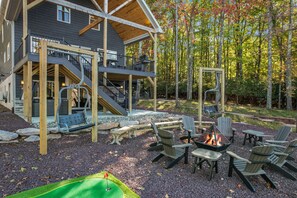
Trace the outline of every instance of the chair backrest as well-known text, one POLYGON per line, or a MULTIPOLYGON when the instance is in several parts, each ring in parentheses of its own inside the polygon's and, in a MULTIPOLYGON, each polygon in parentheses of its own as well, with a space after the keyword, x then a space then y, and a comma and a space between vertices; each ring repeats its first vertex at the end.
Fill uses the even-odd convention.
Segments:
POLYGON ((63 115, 59 116, 59 123, 62 127, 66 125, 67 123, 68 127, 75 125, 86 124, 86 118, 84 113, 82 111, 81 113, 77 113, 69 115, 63 115))
POLYGON ((157 142, 159 143, 161 140, 159 136, 159 132, 158 131, 157 126, 156 126, 154 121, 151 121, 151 126, 155 134, 157 142))
POLYGON ((257 146, 252 148, 252 152, 249 158, 249 161, 253 162, 251 164, 247 164, 244 171, 247 172, 251 173, 255 173, 259 171, 262 167, 265 164, 271 162, 267 159, 272 155, 274 147, 272 146, 257 146))
MULTIPOLYGON (((295 140, 290 141, 289 145, 282 151, 280 152, 282 152, 289 155, 293 153, 296 150, 297 146, 297 139, 293 139, 295 140)), ((284 162, 287 158, 287 156, 285 155, 274 155, 271 157, 274 161, 275 159, 274 163, 279 164, 284 164, 284 162)))
POLYGON ((171 146, 175 145, 174 136, 175 135, 171 132, 166 130, 160 129, 157 131, 159 132, 159 136, 161 140, 162 146, 163 144, 164 151, 167 155, 174 156, 176 155, 176 149, 171 146))
POLYGON ((225 136, 229 137, 232 136, 232 119, 228 117, 219 117, 218 120, 218 125, 217 127, 220 132, 225 136))
POLYGON ((186 116, 182 116, 183 129, 187 131, 191 131, 191 135, 194 135, 196 132, 195 124, 194 119, 193 117, 186 116))
POLYGON ((284 141, 287 140, 288 137, 291 131, 291 127, 287 126, 282 126, 277 132, 276 137, 275 135, 274 140, 280 141, 284 141))

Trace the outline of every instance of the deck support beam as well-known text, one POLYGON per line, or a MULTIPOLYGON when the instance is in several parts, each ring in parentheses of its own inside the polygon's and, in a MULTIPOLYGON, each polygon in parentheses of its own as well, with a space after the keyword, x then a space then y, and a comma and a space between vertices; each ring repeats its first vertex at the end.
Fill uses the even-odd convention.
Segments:
POLYGON ((46 155, 47 153, 47 42, 41 39, 40 44, 40 50, 39 55, 40 61, 39 69, 40 73, 39 77, 40 99, 40 108, 39 106, 40 112, 40 154, 42 155, 46 155))
MULTIPOLYGON (((73 89, 67 89, 68 106, 68 115, 72 114, 72 100, 73 102, 72 93, 73 89)), ((65 77, 65 82, 66 86, 68 86, 72 84, 72 83, 71 79, 66 76, 65 77)))
POLYGON ((28 8, 27 2, 28 4, 27 0, 23 0, 23 39, 22 37, 23 45, 23 57, 25 57, 26 53, 26 43, 25 41, 28 34, 28 10, 27 6, 28 8))
POLYGON ((98 57, 98 53, 96 52, 94 52, 92 60, 92 121, 95 125, 92 128, 92 142, 97 142, 98 140, 98 101, 98 61, 97 63, 98 57))
MULTIPOLYGON (((104 19, 104 24, 103 47, 104 52, 103 61, 103 66, 106 67, 107 67, 107 52, 108 48, 107 44, 108 34, 108 21, 106 16, 104 19)), ((107 77, 107 73, 105 71, 103 74, 103 85, 106 86, 107 84, 107 80, 106 82, 107 77)), ((108 13, 108 0, 104 0, 104 12, 107 13, 108 13)), ((103 112, 106 113, 106 109, 107 108, 103 107, 103 112)))
POLYGON ((132 93, 132 78, 133 80, 132 75, 129 75, 129 112, 132 113, 132 96, 133 98, 132 93))
POLYGON ((55 64, 54 69, 54 94, 55 92, 54 99, 54 119, 56 123, 56 118, 58 109, 59 101, 59 64, 55 64))
POLYGON ((157 74, 157 69, 158 59, 157 55, 158 47, 158 36, 156 33, 154 36, 154 63, 154 71, 155 75, 154 82, 154 110, 156 113, 157 109, 157 76, 156 78, 157 74))
POLYGON ((28 122, 31 123, 32 121, 32 61, 28 61, 27 70, 27 75, 26 73, 27 77, 26 89, 27 95, 26 93, 27 101, 26 99, 27 103, 27 113, 26 117, 28 122))
POLYGON ((23 105, 24 103, 23 108, 23 114, 26 120, 28 112, 28 103, 27 99, 28 99, 27 95, 28 91, 27 93, 28 76, 28 64, 27 66, 28 62, 27 64, 23 65, 23 105))

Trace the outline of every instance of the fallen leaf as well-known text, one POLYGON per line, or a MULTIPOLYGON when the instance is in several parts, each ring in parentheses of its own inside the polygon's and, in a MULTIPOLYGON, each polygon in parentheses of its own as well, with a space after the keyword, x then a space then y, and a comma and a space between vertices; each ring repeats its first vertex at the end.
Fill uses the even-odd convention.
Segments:
POLYGON ((162 173, 157 173, 157 175, 162 176, 162 173))
POLYGON ((39 168, 37 167, 31 167, 32 170, 37 170, 39 168))
POLYGON ((26 168, 22 167, 21 166, 20 172, 25 172, 26 170, 26 168))

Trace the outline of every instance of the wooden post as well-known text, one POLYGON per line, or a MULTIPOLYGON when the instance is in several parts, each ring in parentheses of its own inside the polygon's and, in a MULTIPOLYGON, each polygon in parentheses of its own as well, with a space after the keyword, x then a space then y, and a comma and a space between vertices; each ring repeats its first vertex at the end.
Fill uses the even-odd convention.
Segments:
POLYGON ((198 92, 199 96, 199 105, 198 103, 199 107, 198 110, 199 126, 202 126, 202 107, 203 109, 202 101, 203 103, 202 98, 203 85, 202 82, 203 70, 200 66, 199 71, 199 88, 198 92))
POLYGON ((157 57, 157 53, 158 49, 157 51, 158 45, 158 37, 156 33, 154 36, 155 37, 154 40, 154 72, 156 76, 155 75, 154 82, 154 110, 156 113, 157 109, 157 62, 158 64, 157 60, 158 61, 157 57))
POLYGON ((54 75, 54 94, 55 92, 54 99, 54 119, 56 123, 56 118, 59 102, 59 64, 55 64, 54 75))
POLYGON ((23 57, 25 57, 26 53, 26 38, 28 34, 28 13, 27 4, 27 0, 23 0, 23 39, 22 37, 23 43, 23 57))
POLYGON ((131 114, 132 110, 132 75, 129 75, 129 111, 131 114))
POLYGON ((27 120, 30 124, 32 121, 32 61, 28 61, 27 72, 27 84, 26 89, 27 95, 26 93, 27 101, 27 120))
POLYGON ((224 117, 225 111, 225 74, 224 70, 222 70, 221 81, 221 103, 222 113, 222 117, 224 117))
POLYGON ((92 142, 97 142, 98 140, 98 133, 97 129, 98 123, 98 65, 97 61, 98 57, 98 53, 96 51, 93 56, 92 63, 92 122, 96 124, 92 127, 92 142))
MULTIPOLYGON (((108 22, 107 18, 104 18, 104 22, 103 43, 104 56, 103 59, 103 66, 106 67, 107 67, 107 52, 108 48, 107 44, 108 34, 108 22)), ((108 0, 104 0, 104 11, 107 15, 108 11, 108 0)), ((103 74, 104 78, 103 79, 103 85, 106 86, 107 84, 107 80, 106 82, 107 77, 107 73, 105 71, 103 74)), ((107 108, 103 107, 103 112, 106 113, 106 109, 107 108)))
POLYGON ((45 40, 41 40, 40 43, 40 56, 39 54, 40 59, 39 72, 40 77, 39 81, 40 95, 40 145, 40 154, 42 155, 46 155, 47 153, 47 43, 45 40))
POLYGON ((28 111, 28 102, 27 98, 28 99, 27 95, 28 91, 27 93, 28 81, 28 65, 26 64, 27 65, 23 65, 23 88, 22 86, 23 90, 23 114, 25 119, 27 119, 28 111))
MULTIPOLYGON (((68 106, 68 115, 71 115, 72 113, 72 100, 73 102, 72 93, 73 90, 71 89, 67 89, 68 106)), ((69 84, 70 86, 72 82, 71 79, 65 76, 65 83, 68 87, 69 84)))

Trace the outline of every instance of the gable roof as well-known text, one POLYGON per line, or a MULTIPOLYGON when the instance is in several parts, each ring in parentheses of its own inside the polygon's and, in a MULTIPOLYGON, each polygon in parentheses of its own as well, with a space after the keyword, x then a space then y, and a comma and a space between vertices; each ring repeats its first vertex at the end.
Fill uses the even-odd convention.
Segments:
MULTIPOLYGON (((107 15, 114 18, 109 20, 109 22, 124 42, 126 44, 149 36, 148 30, 143 29, 133 26, 129 23, 124 23, 120 20, 114 20, 117 19, 122 19, 125 21, 131 22, 134 24, 154 30, 155 33, 163 33, 163 32, 160 26, 144 0, 108 0, 108 13, 107 15)), ((22 0, 2 0, 4 1, 8 1, 9 5, 15 9, 9 9, 13 12, 14 11, 15 13, 9 13, 5 15, 8 20, 16 20, 22 8, 21 4, 22 0)), ((102 11, 104 7, 104 0, 90 0, 97 8, 97 10, 92 10, 89 8, 82 9, 78 9, 78 7, 84 8, 81 6, 73 6, 72 9, 76 9, 82 11, 88 10, 88 13, 96 13, 101 17, 106 14, 102 11)), ((72 2, 64 0, 62 1, 58 1, 44 0, 44 2, 48 1, 49 2, 58 4, 63 3, 70 5, 74 5, 72 2)), ((28 0, 28 4, 36 2, 41 0, 28 0)))

